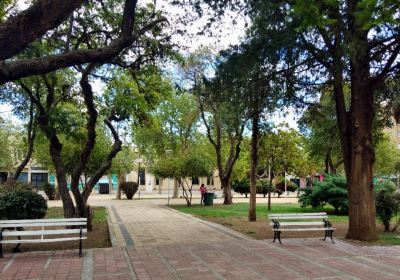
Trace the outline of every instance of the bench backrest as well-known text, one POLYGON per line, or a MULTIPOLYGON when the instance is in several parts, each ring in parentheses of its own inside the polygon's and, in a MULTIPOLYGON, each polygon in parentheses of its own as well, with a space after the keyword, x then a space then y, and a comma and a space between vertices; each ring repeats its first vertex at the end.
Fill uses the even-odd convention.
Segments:
POLYGON ((68 218, 64 219, 43 219, 21 220, 0 220, 0 231, 2 231, 2 237, 31 236, 41 236, 42 240, 44 236, 53 235, 64 235, 79 234, 86 235, 87 231, 87 218, 68 218), (9 230, 15 228, 28 228, 28 230, 9 230))
POLYGON ((325 225, 324 220, 328 220, 328 216, 326 212, 322 212, 318 213, 296 213, 274 214, 269 214, 268 217, 270 221, 271 219, 270 225, 274 225, 274 221, 279 222, 280 227, 289 226, 298 226, 321 225, 325 225))

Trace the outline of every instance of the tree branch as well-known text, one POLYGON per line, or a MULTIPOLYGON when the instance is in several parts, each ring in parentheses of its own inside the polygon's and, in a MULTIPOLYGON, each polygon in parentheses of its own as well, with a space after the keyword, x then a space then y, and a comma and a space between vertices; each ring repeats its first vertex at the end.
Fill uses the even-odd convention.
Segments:
POLYGON ((107 156, 107 158, 103 161, 101 165, 96 172, 92 175, 90 179, 87 183, 83 192, 82 191, 82 196, 86 202, 89 197, 89 196, 92 191, 94 186, 106 172, 111 167, 113 158, 115 157, 122 148, 122 142, 119 138, 119 136, 116 130, 109 119, 104 120, 104 121, 107 126, 110 130, 112 134, 114 139, 114 143, 111 150, 107 156))
MULTIPOLYGON (((77 49, 64 54, 56 55, 52 55, 40 58, 12 61, 13 62, 0 61, 0 84, 18 79, 24 77, 32 75, 44 74, 63 68, 92 62, 99 63, 106 63, 118 55, 124 48, 129 47, 134 40, 134 36, 132 36, 137 0, 126 0, 125 3, 124 12, 120 36, 109 45, 101 48, 91 49, 77 49)), ((154 22, 154 25, 148 24, 148 28, 152 27, 160 21, 161 19, 154 22)), ((141 32, 147 31, 149 29, 145 29, 141 32)))
POLYGON ((68 1, 62 0, 39 0, 34 2, 27 10, 21 12, 16 16, 9 19, 0 25, 0 60, 4 60, 10 58, 22 50, 30 43, 44 35, 47 31, 55 28, 63 22, 72 12, 83 4, 86 0, 72 0, 68 1))

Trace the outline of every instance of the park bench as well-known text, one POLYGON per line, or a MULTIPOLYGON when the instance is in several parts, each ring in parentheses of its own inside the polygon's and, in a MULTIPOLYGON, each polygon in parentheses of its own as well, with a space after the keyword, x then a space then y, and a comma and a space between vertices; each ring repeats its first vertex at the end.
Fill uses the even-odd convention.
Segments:
POLYGON ((13 251, 18 253, 20 244, 29 243, 43 243, 54 242, 79 241, 79 256, 82 257, 82 240, 87 238, 87 218, 68 218, 64 219, 43 219, 21 220, 0 220, 0 257, 3 258, 3 244, 17 244, 13 251))
POLYGON ((271 220, 270 225, 273 226, 274 236, 273 243, 277 238, 281 245, 281 232, 288 232, 311 231, 325 231, 325 236, 323 240, 325 241, 327 237, 330 237, 333 244, 333 233, 334 229, 328 219, 328 215, 324 211, 319 213, 293 213, 271 214, 268 215, 269 220, 271 220))

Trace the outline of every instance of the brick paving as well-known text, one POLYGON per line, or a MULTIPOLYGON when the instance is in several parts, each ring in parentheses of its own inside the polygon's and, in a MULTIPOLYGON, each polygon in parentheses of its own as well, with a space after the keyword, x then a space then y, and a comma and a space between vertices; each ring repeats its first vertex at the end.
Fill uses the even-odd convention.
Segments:
POLYGON ((155 201, 113 202, 104 203, 109 209, 111 226, 116 247, 84 250, 84 257, 79 259, 77 250, 45 252, 28 252, 16 254, 6 253, 0 261, 0 280, 25 279, 130 279, 149 280, 186 279, 190 280, 203 279, 316 279, 400 279, 400 246, 382 247, 378 246, 368 247, 357 246, 338 240, 334 244, 317 239, 283 239, 283 245, 275 244, 268 240, 255 240, 226 228, 168 209, 155 201), (134 246, 126 246, 128 241, 134 246))

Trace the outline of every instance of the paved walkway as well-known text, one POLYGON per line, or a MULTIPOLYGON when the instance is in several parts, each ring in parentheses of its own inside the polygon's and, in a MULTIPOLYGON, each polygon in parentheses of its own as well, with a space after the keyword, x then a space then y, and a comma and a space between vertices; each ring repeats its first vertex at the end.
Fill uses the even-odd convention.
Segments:
POLYGON ((84 250, 84 258, 79 258, 76 251, 36 252, 14 254, 6 254, 4 259, 0 259, 0 280, 23 279, 159 279, 297 279, 400 279, 400 247, 360 247, 337 240, 335 244, 315 239, 284 239, 284 245, 273 244, 270 240, 257 241, 221 226, 197 219, 162 206, 157 200, 123 201, 100 200, 92 201, 91 205, 105 205, 109 208, 114 248, 84 250))

